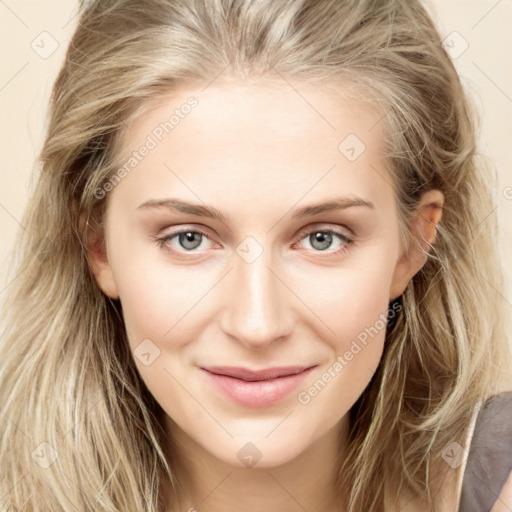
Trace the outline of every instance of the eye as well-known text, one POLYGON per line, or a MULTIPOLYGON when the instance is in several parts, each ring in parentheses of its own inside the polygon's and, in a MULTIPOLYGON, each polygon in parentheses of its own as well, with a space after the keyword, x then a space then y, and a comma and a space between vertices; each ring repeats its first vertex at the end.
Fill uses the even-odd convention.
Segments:
MULTIPOLYGON (((208 233, 202 230, 187 228, 181 229, 156 238, 156 242, 160 247, 169 252, 180 255, 187 254, 193 254, 205 250, 204 242, 209 241, 213 243, 208 233)), ((336 255, 348 250, 348 246, 354 242, 354 240, 339 230, 330 227, 323 229, 306 229, 301 232, 298 241, 306 240, 314 252, 325 252, 328 256, 336 255), (334 245, 336 238, 341 244, 337 250, 327 250, 334 245)))
POLYGON ((332 228, 320 229, 309 229, 301 231, 299 241, 306 240, 314 252, 325 252, 329 255, 334 255, 339 254, 347 250, 350 244, 354 243, 354 240, 342 232, 332 228), (337 250, 329 251, 336 239, 342 242, 342 243, 337 250))
POLYGON ((162 237, 158 237, 156 240, 159 246, 170 252, 177 253, 194 253, 203 244, 204 240, 211 240, 207 233, 203 231, 195 229, 189 229, 185 228, 168 234, 162 237), (175 245, 171 242, 175 239, 175 245))

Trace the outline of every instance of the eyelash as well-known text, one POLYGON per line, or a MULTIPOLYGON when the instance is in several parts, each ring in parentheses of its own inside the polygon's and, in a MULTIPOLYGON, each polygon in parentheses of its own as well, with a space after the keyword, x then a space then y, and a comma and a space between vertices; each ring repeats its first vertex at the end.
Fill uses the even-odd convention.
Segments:
MULTIPOLYGON (((316 228, 314 229, 305 229, 301 231, 296 242, 293 245, 302 240, 307 236, 316 233, 321 233, 338 236, 344 243, 341 248, 336 251, 329 251, 313 250, 313 252, 324 253, 329 256, 333 256, 341 254, 347 251, 350 245, 354 243, 354 240, 342 232, 331 228, 320 229, 316 228)), ((170 253, 179 255, 188 254, 194 254, 194 251, 177 251, 169 247, 168 242, 177 236, 183 233, 196 233, 201 235, 210 240, 211 240, 210 236, 204 231, 198 228, 194 229, 190 229, 184 228, 168 234, 162 237, 156 237, 157 245, 161 248, 170 253)))

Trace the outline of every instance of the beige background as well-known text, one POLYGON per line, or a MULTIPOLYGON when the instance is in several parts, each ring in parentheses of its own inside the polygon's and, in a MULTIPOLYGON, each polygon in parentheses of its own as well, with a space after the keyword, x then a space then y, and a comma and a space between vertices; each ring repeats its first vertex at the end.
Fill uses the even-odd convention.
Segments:
MULTIPOLYGON (((0 35, 4 49, 0 80, 1 134, 0 141, 3 158, 0 182, 0 296, 15 276, 5 263, 7 254, 13 242, 16 230, 24 228, 19 224, 32 185, 30 178, 35 157, 41 146, 47 106, 52 84, 63 60, 66 47, 77 22, 77 2, 58 0, 43 2, 36 0, 0 0, 0 35)), ((468 90, 475 99, 482 117, 481 150, 492 158, 499 176, 496 209, 493 214, 498 214, 501 229, 500 248, 504 264, 507 290, 504 297, 512 312, 512 150, 512 60, 509 55, 512 44, 512 0, 432 0, 431 9, 454 60, 468 90)))

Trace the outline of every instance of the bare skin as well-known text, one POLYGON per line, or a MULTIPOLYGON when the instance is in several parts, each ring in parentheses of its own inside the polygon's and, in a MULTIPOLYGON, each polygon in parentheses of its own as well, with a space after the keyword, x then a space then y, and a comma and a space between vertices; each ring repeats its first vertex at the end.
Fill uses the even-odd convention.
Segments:
POLYGON ((335 489, 336 454, 343 455, 350 409, 368 384, 381 359, 385 335, 381 318, 427 260, 419 249, 435 242, 435 226, 440 220, 444 196, 438 189, 423 194, 413 226, 419 246, 407 254, 401 245, 392 179, 382 160, 382 135, 378 121, 383 116, 368 104, 310 88, 298 93, 284 83, 279 87, 240 84, 179 89, 133 123, 124 143, 128 154, 141 146, 153 130, 192 95, 199 101, 196 107, 109 193, 105 228, 106 255, 91 242, 89 256, 96 279, 104 293, 121 301, 130 344, 135 352, 144 339, 153 360, 147 365, 135 356, 135 363, 148 388, 167 414, 166 428, 176 445, 174 450, 181 489, 176 497, 169 492, 169 509, 219 511, 330 512, 343 510, 343 491, 335 489), (243 366, 253 369, 294 365, 317 365, 298 389, 270 406, 260 408, 238 405, 212 387, 201 367, 207 365, 243 366), (140 207, 144 202, 169 198, 213 206, 226 217, 223 221, 165 207, 140 207), (374 206, 354 206, 293 219, 295 210, 339 197, 359 197, 374 206), (205 232, 195 246, 176 235, 161 245, 154 239, 173 234, 179 229, 205 232), (382 326, 356 354, 353 343, 370 326, 382 326), (307 392, 331 368, 331 379, 317 395, 307 392), (333 363, 349 351, 345 366, 332 377, 333 363), (248 453, 262 457, 250 468, 242 457, 248 453), (319 240, 314 234, 331 227, 336 233, 319 240), (352 133, 357 137, 342 143, 352 133))

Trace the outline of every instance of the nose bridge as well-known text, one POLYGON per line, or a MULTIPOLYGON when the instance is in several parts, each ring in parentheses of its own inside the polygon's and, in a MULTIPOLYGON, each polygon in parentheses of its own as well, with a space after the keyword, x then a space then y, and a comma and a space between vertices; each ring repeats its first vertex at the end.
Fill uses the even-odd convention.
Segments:
MULTIPOLYGON (((263 250, 260 255, 253 260, 246 258, 243 252, 244 244, 242 243, 239 248, 241 255, 235 255, 234 269, 230 274, 230 287, 226 299, 222 324, 223 331, 249 346, 264 346, 276 339, 286 335, 290 332, 293 322, 291 307, 289 300, 289 292, 277 276, 276 265, 270 250, 263 250)), ((250 250, 255 250, 254 244, 250 250)))

